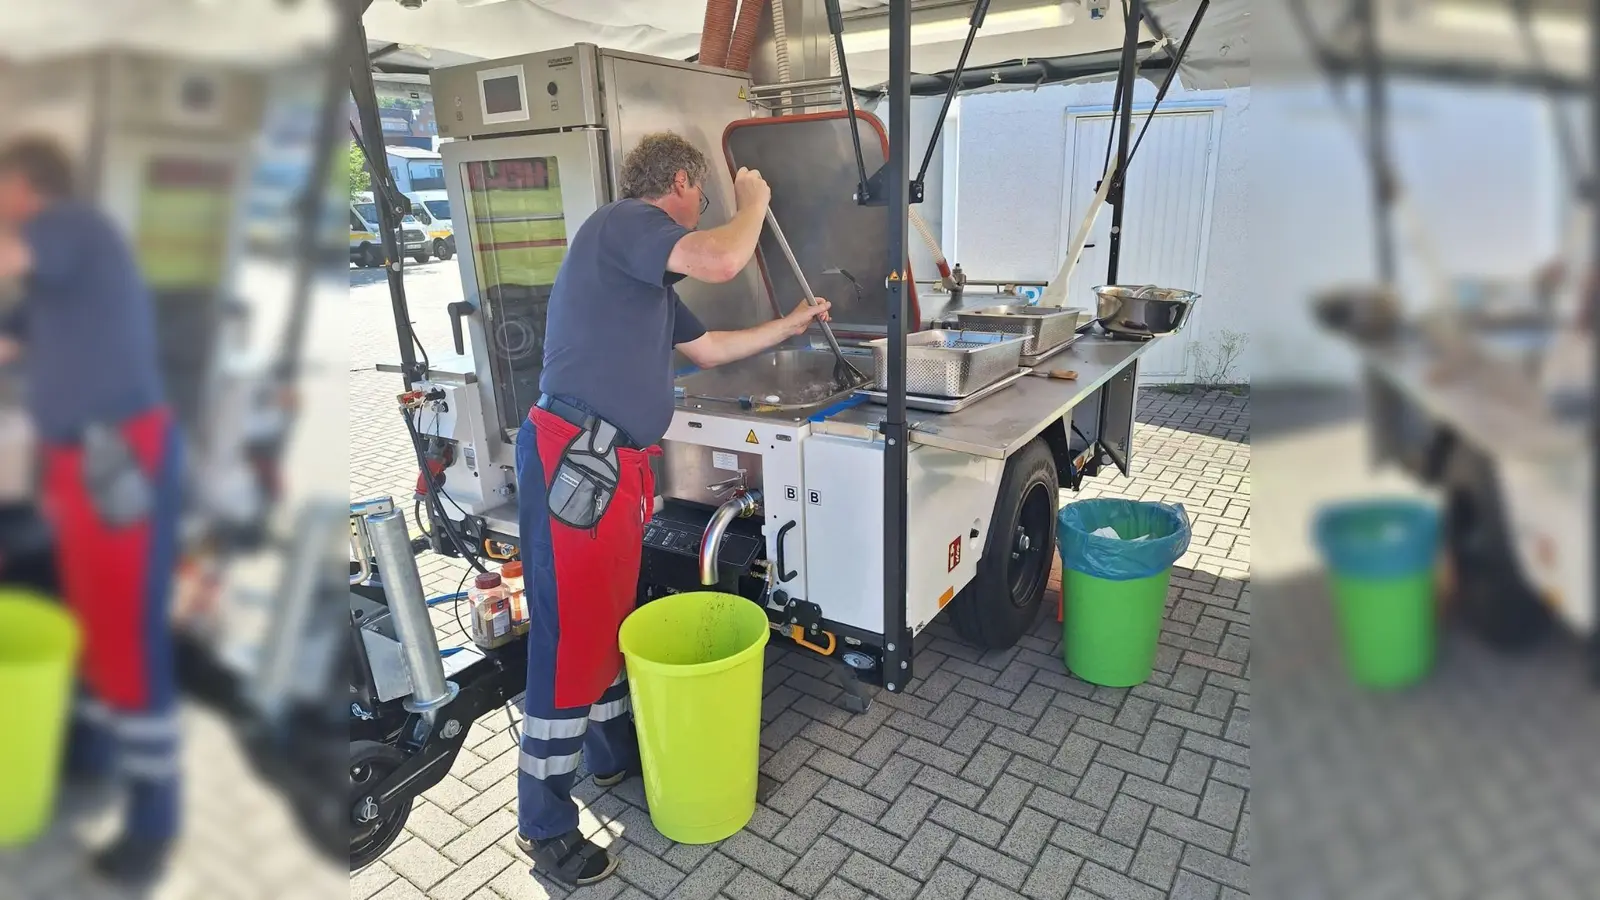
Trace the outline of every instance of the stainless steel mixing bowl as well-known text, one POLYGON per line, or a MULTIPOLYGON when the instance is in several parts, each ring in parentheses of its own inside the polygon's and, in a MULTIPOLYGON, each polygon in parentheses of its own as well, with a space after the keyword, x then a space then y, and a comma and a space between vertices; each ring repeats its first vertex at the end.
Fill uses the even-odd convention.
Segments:
POLYGON ((1194 292, 1153 286, 1118 285, 1114 286, 1099 286, 1093 289, 1098 299, 1096 319, 1108 332, 1132 337, 1147 337, 1175 333, 1181 330, 1200 294, 1194 292))

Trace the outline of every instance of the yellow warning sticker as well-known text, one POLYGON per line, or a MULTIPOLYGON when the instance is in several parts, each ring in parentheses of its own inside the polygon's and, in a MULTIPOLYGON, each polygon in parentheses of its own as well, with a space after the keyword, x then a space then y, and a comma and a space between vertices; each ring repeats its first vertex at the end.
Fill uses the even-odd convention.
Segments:
POLYGON ((738 93, 738 99, 743 100, 748 99, 747 91, 744 87, 740 87, 738 93))
POLYGON ((759 440, 752 428, 748 433, 746 439, 746 443, 753 444, 759 444, 759 440))
POLYGON ((889 282, 896 282, 900 281, 900 275, 897 270, 891 272, 888 278, 889 282))

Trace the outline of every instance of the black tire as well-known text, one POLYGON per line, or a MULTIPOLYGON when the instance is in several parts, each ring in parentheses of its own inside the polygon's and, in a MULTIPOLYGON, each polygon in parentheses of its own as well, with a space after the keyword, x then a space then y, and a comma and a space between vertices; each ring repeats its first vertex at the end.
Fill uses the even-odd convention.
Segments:
POLYGON ((433 249, 433 255, 442 261, 448 261, 453 255, 453 251, 448 242, 443 239, 434 240, 433 249))
POLYGON ((413 260, 419 264, 426 264, 431 258, 430 251, 425 249, 412 255, 413 260))
POLYGON ((362 256, 362 266, 366 268, 382 268, 384 264, 383 252, 380 246, 370 244, 363 244, 361 248, 362 256))
POLYGON ((1465 626, 1487 644, 1500 652, 1521 652, 1536 646, 1549 631, 1553 620, 1549 609, 1522 575, 1500 500, 1499 488, 1492 463, 1473 451, 1461 448, 1450 459, 1445 474, 1448 491, 1444 522, 1445 538, 1454 570, 1455 602, 1465 626))
POLYGON ((1058 500, 1058 471, 1046 441, 1036 438, 1008 460, 1001 482, 983 557, 979 561, 974 579, 950 603, 953 626, 963 638, 979 648, 998 650, 1010 648, 1035 625, 1048 582, 1054 554, 1058 500))
POLYGON ((358 823, 356 816, 357 807, 368 794, 369 789, 405 763, 406 755, 390 745, 369 741, 357 741, 350 744, 350 791, 346 808, 349 822, 350 871, 354 873, 376 861, 398 839, 411 812, 413 797, 397 804, 386 814, 368 823, 358 823))

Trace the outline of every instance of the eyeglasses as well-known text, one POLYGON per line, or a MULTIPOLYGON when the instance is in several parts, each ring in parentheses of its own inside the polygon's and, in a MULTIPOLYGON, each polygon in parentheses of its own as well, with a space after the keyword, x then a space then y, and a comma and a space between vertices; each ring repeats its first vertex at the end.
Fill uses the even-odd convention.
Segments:
POLYGON ((706 193, 704 187, 700 186, 701 198, 699 208, 699 214, 704 215, 708 209, 710 204, 709 197, 706 193))

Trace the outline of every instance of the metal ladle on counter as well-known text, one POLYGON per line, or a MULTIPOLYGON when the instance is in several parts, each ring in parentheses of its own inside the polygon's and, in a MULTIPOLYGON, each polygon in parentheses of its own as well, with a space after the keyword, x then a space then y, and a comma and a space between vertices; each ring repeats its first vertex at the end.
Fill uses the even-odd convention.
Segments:
MULTIPOLYGON (((847 387, 854 387, 866 382, 870 379, 846 359, 829 323, 825 320, 818 320, 826 340, 836 359, 834 374, 836 381, 847 387)), ((817 300, 781 228, 769 206, 765 214, 766 221, 801 288, 808 306, 816 307, 817 300)))

